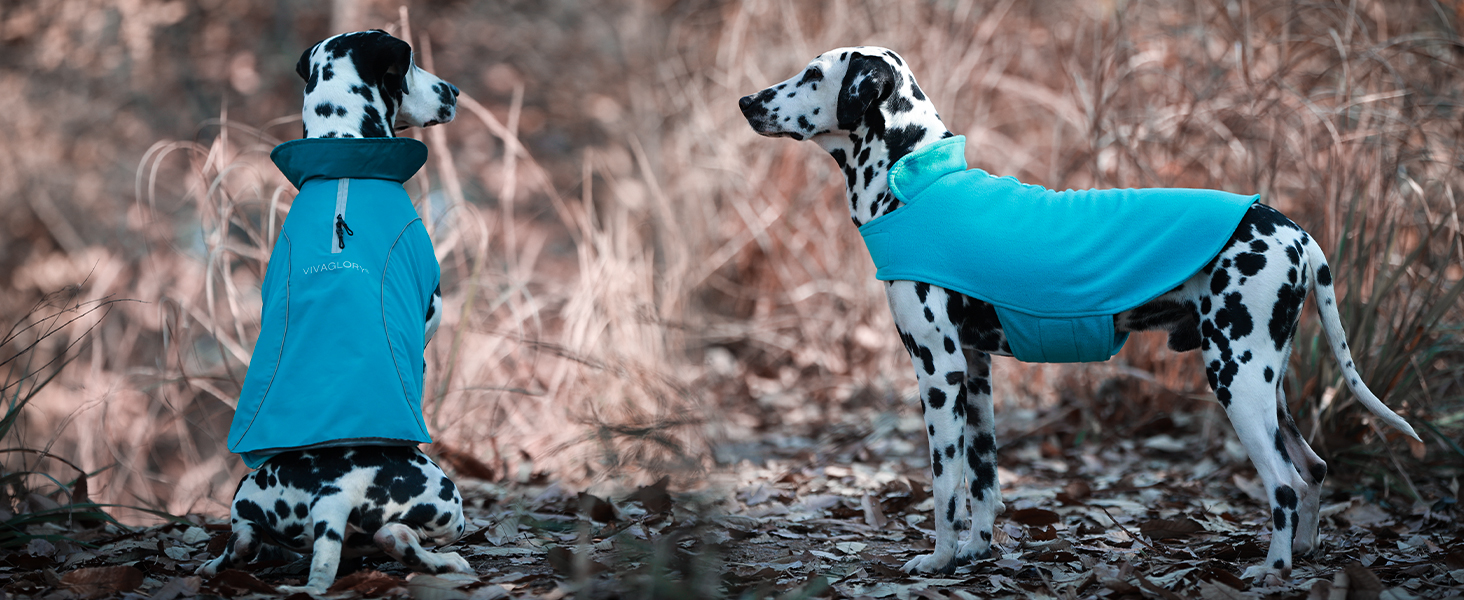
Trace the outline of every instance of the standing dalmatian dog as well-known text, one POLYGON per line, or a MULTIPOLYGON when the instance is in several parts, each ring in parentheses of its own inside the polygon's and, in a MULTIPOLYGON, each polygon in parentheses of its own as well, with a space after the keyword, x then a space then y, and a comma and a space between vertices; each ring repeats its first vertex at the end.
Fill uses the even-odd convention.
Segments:
POLYGON ((451 480, 415 444, 429 440, 420 415, 422 348, 433 336, 441 320, 439 269, 427 234, 401 186, 426 160, 426 147, 419 142, 394 138, 393 130, 446 123, 454 118, 457 88, 414 65, 410 45, 379 30, 342 34, 317 43, 303 55, 296 70, 305 81, 304 126, 307 139, 283 143, 271 156, 300 191, 273 251, 263 288, 262 328, 230 432, 230 448, 257 470, 243 477, 231 506, 231 535, 223 553, 197 569, 205 577, 254 559, 264 542, 313 556, 305 586, 281 586, 287 592, 325 593, 335 579, 341 557, 385 553, 419 573, 474 572, 460 554, 428 552, 420 544, 448 545, 463 535, 462 498, 451 480))
MULTIPOLYGON (((1299 227, 1273 208, 1257 203, 1238 211, 1239 224, 1218 253, 1177 287, 1112 316, 1109 335, 1142 330, 1167 330, 1171 350, 1202 350, 1209 381, 1269 493, 1273 533, 1265 564, 1247 569, 1246 576, 1274 580, 1289 576, 1294 554, 1316 549, 1320 490, 1328 468, 1303 439, 1286 408, 1282 387, 1299 313, 1308 290, 1315 292, 1324 331, 1351 391, 1382 421, 1416 439, 1413 429, 1366 388, 1354 366, 1339 319, 1330 270, 1318 244, 1299 227)), ((946 571, 990 554, 994 519, 1002 507, 997 479, 989 356, 1012 356, 1015 344, 993 304, 937 285, 891 278, 885 287, 896 325, 915 367, 932 457, 936 541, 934 550, 903 565, 906 572, 946 571), (956 525, 969 503, 972 534, 960 544, 956 525)), ((952 135, 897 53, 878 47, 839 48, 819 56, 795 77, 740 100, 740 109, 755 132, 764 136, 811 140, 830 153, 844 172, 852 221, 860 228, 905 206, 887 177, 904 156, 934 148, 952 135)), ((892 242, 922 251, 918 241, 892 242)))

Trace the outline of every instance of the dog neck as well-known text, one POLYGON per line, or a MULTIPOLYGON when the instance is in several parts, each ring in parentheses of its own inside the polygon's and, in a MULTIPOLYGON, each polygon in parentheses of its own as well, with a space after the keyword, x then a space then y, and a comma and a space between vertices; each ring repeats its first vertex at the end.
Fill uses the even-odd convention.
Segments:
POLYGON ((344 81, 344 77, 336 76, 334 81, 320 81, 313 89, 306 92, 302 112, 305 138, 339 138, 394 137, 392 125, 395 121, 396 103, 385 97, 381 90, 356 82, 344 81))
POLYGON ((811 139, 833 156, 843 173, 846 181, 846 197, 854 226, 859 227, 903 205, 888 188, 887 174, 895 161, 938 140, 954 135, 944 125, 927 101, 913 109, 894 114, 882 107, 878 112, 880 118, 866 118, 851 131, 838 131, 817 135, 811 139))

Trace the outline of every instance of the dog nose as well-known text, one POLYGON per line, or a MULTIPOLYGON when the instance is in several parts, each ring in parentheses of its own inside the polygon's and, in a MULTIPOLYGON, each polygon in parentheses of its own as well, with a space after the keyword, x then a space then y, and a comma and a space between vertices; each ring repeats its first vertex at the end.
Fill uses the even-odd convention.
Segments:
POLYGON ((740 109, 745 111, 753 104, 755 100, 753 95, 749 95, 739 98, 739 105, 740 109))
POLYGON ((449 83, 448 86, 450 90, 453 97, 455 98, 459 96, 460 90, 454 85, 449 83))

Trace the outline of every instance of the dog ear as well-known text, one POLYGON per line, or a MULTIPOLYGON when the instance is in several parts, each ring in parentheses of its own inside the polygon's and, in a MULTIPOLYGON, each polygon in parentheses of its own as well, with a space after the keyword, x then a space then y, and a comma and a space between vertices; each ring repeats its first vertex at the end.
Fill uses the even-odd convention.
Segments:
MULTIPOLYGON (((373 74, 389 89, 394 87, 399 88, 401 94, 409 93, 407 89, 406 75, 412 67, 412 50, 409 44, 395 37, 387 36, 385 40, 376 47, 376 52, 372 59, 372 68, 377 71, 373 74)), ((396 88, 390 91, 397 92, 396 88)))
POLYGON ((308 82, 310 78, 310 57, 316 46, 312 46, 304 51, 296 65, 296 71, 302 79, 308 82))
POLYGON ((849 66, 843 79, 837 101, 836 114, 839 129, 851 130, 857 126, 871 110, 890 97, 896 85, 894 68, 883 58, 854 53, 850 58, 849 66))

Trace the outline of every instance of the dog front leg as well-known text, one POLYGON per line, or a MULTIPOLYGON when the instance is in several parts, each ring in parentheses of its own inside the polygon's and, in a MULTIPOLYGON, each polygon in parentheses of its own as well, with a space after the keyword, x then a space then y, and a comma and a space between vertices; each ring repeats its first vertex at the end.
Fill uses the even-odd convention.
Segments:
POLYGON ((990 363, 990 355, 976 350, 966 350, 967 363, 965 431, 966 451, 965 472, 971 501, 970 518, 970 537, 957 554, 957 561, 962 564, 990 556, 995 517, 1003 510, 996 468, 996 449, 990 363))
POLYGON ((960 348, 957 328, 952 323, 946 311, 946 292, 942 288, 906 281, 891 282, 887 290, 897 328, 915 367, 931 455, 933 479, 935 547, 931 554, 916 557, 905 564, 903 570, 907 572, 949 572, 956 567, 958 507, 967 501, 961 485, 966 464, 965 415, 967 406, 966 359, 960 348))

